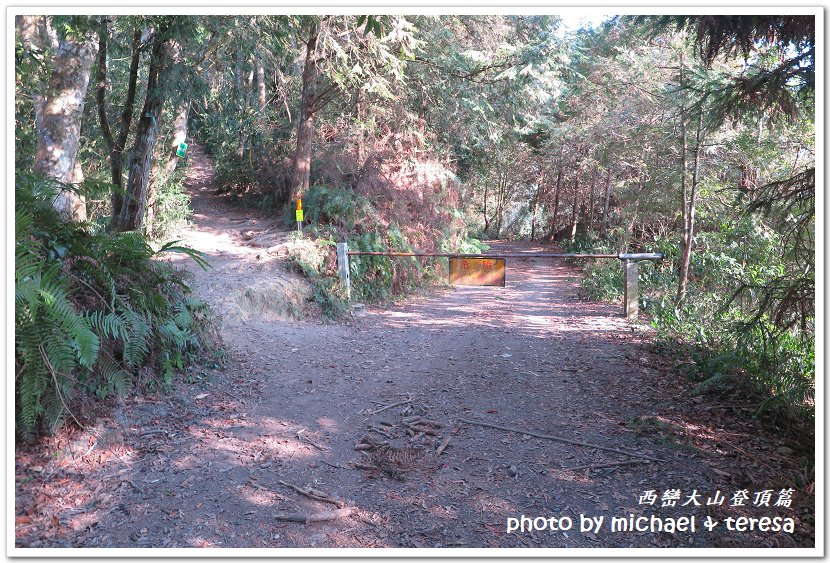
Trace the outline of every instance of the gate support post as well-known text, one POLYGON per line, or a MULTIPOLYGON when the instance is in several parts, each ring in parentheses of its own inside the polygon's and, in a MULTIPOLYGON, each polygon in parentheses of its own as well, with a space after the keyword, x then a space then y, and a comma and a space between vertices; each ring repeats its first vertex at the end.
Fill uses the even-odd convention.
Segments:
POLYGON ((638 316, 638 267, 637 260, 622 259, 624 283, 624 313, 626 318, 630 320, 636 320, 638 316))
POLYGON ((350 269, 347 242, 336 243, 337 254, 338 274, 345 287, 346 297, 350 301, 350 269))

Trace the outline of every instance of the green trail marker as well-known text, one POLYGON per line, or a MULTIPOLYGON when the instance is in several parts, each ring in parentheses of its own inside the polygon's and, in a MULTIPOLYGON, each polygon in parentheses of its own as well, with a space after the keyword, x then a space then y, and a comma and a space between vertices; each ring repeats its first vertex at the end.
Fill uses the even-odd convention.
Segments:
POLYGON ((176 156, 184 158, 188 147, 187 143, 183 142, 179 144, 176 152, 176 156))

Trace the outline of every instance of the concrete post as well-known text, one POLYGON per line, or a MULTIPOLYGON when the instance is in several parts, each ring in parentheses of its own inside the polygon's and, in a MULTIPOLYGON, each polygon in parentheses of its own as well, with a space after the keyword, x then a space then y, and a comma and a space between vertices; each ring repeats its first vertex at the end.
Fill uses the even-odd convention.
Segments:
POLYGON ((350 299, 350 269, 347 243, 336 243, 337 254, 338 274, 344 285, 347 299, 350 299))
POLYGON ((622 262, 623 266, 624 286, 624 313, 627 319, 632 320, 636 320, 638 316, 638 267, 637 260, 624 259, 622 262))

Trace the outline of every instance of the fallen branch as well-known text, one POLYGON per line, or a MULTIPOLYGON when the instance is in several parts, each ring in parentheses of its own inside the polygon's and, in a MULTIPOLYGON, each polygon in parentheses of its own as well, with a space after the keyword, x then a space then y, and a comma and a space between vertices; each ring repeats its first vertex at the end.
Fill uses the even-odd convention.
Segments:
POLYGON ((318 460, 325 465, 335 468, 340 469, 349 469, 346 466, 338 463, 331 463, 324 460, 318 460))
POLYGON ((377 467, 373 465, 360 462, 351 462, 351 464, 354 468, 359 469, 371 470, 375 470, 379 469, 377 467))
POLYGON ((326 452, 330 451, 329 449, 319 445, 309 438, 301 435, 306 430, 304 429, 297 432, 297 437, 300 442, 310 445, 321 451, 326 452))
POLYGON ((78 420, 69 408, 66 403, 61 392, 57 376, 48 356, 45 351, 43 345, 38 345, 38 348, 52 378, 54 383, 56 392, 63 408, 68 412, 70 416, 81 429, 86 430, 90 430, 78 420))
POLYGON ((594 470, 602 468, 612 467, 632 464, 645 463, 651 463, 651 460, 647 459, 637 459, 635 460, 628 460, 624 461, 607 463, 603 464, 593 464, 569 468, 565 468, 566 471, 574 471, 588 469, 594 470))
POLYGON ((355 513, 357 509, 353 507, 346 507, 337 510, 307 515, 299 513, 278 514, 274 517, 278 520, 293 522, 306 523, 328 521, 347 517, 355 513))
POLYGON ((588 448, 614 452, 623 455, 645 459, 658 462, 665 462, 665 460, 659 458, 655 458, 647 455, 594 444, 576 441, 551 435, 545 435, 523 430, 460 418, 457 420, 463 423, 526 435, 542 439, 550 440, 588 448))
POLYGON ((456 425, 452 430, 452 431, 448 433, 446 437, 443 439, 438 448, 435 452, 435 457, 440 456, 442 452, 446 449, 453 435, 458 431, 459 427, 456 425))
POLYGON ((336 505, 339 508, 343 508, 345 504, 343 501, 336 499, 325 493, 312 488, 304 489, 295 485, 286 482, 282 480, 277 481, 282 485, 287 487, 302 495, 315 500, 336 505))
POLYGON ((377 426, 369 426, 367 429, 370 431, 375 432, 389 439, 393 439, 395 437, 394 436, 382 428, 377 426))
POLYGON ((380 408, 373 411, 369 411, 367 414, 371 415, 375 415, 386 410, 399 406, 406 404, 411 403, 413 399, 408 393, 408 398, 405 400, 390 404, 380 408))
POLYGON ((439 434, 437 431, 430 428, 424 428, 420 426, 420 422, 416 424, 414 423, 404 423, 407 428, 416 433, 421 433, 432 436, 438 436, 439 434))
POLYGON ((415 425, 427 426, 440 429, 443 428, 443 424, 430 420, 424 419, 420 419, 420 420, 408 423, 415 425))

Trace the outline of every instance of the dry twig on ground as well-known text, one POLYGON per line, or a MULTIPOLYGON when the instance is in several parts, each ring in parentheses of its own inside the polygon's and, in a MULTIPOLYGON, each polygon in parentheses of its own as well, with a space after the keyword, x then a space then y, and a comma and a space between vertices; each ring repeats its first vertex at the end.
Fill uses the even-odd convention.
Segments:
POLYGON ((623 455, 645 459, 658 462, 665 462, 665 460, 659 458, 655 458, 647 455, 589 443, 581 442, 551 435, 538 434, 530 431, 470 420, 459 417, 458 421, 468 424, 521 434, 543 439, 560 442, 583 447, 602 450, 609 451, 623 455))
POLYGON ((282 480, 277 481, 282 485, 287 487, 302 495, 315 500, 336 505, 339 508, 343 508, 345 504, 343 501, 332 497, 326 493, 310 488, 304 489, 295 485, 286 482, 282 480))
POLYGON ((357 509, 353 507, 345 507, 337 510, 313 514, 291 513, 286 513, 278 514, 274 517, 278 520, 303 523, 309 523, 327 521, 347 517, 357 512, 357 509))

